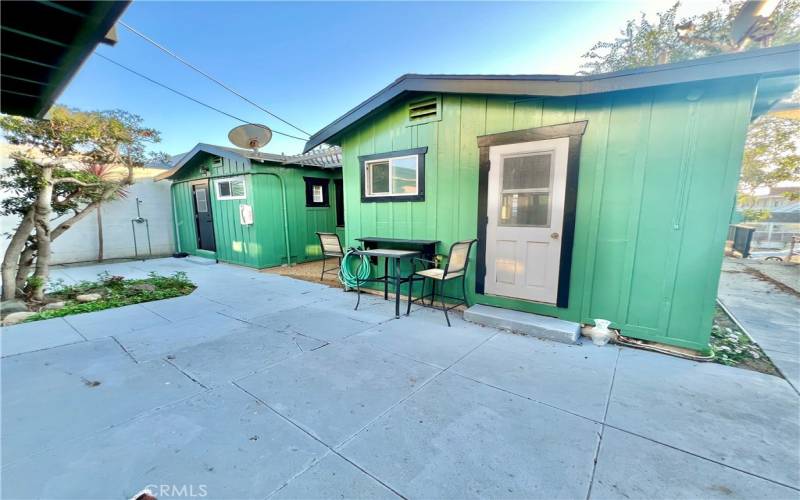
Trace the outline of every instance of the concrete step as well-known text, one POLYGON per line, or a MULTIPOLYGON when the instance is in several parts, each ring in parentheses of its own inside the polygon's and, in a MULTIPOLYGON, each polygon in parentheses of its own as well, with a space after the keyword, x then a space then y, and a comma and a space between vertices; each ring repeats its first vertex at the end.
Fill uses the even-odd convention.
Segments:
POLYGON ((512 331, 518 333, 570 344, 577 344, 580 337, 581 324, 577 323, 539 315, 477 304, 467 309, 464 313, 464 319, 468 321, 483 325, 512 331))

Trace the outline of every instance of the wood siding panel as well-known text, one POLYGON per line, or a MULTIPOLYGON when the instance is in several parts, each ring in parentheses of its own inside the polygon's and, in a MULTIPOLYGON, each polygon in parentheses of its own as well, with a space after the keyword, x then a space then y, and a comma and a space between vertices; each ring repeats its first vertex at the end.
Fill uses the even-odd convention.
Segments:
POLYGON ((582 145, 569 303, 567 308, 474 293, 474 264, 469 279, 471 301, 585 322, 598 318, 611 319, 626 335, 698 349, 706 348, 728 217, 730 213, 756 81, 748 78, 654 88, 581 97, 516 99, 502 96, 443 95, 440 121, 407 128, 405 120, 406 102, 401 100, 355 125, 342 137, 347 239, 352 244, 360 235, 441 239, 440 254, 456 240, 474 237, 478 229, 477 208, 478 151, 476 136, 588 119, 582 145), (426 197, 425 202, 361 203, 359 155, 424 146, 429 147, 426 157, 426 197))

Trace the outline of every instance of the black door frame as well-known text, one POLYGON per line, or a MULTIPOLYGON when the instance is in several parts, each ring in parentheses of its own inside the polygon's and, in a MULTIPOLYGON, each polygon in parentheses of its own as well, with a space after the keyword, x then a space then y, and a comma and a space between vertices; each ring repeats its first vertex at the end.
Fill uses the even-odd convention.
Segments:
POLYGON ((211 200, 212 193, 211 190, 211 179, 200 179, 202 180, 190 181, 192 202, 195 220, 196 240, 197 249, 200 250, 216 253, 217 246, 216 241, 216 235, 213 222, 214 221, 214 217, 211 200), (197 209, 197 202, 195 188, 197 186, 201 186, 206 188, 208 208, 208 213, 211 220, 211 233, 214 250, 208 250, 201 247, 201 235, 199 219, 199 213, 197 209))
POLYGON ((488 190, 490 163, 489 151, 491 146, 496 146, 552 139, 569 138, 563 224, 562 228, 560 264, 556 306, 563 308, 568 307, 569 286, 571 271, 575 224, 581 140, 586 128, 588 121, 575 122, 486 135, 477 137, 479 152, 478 218, 477 227, 478 240, 476 258, 476 293, 481 294, 485 293, 486 255, 486 238, 488 219, 488 190))

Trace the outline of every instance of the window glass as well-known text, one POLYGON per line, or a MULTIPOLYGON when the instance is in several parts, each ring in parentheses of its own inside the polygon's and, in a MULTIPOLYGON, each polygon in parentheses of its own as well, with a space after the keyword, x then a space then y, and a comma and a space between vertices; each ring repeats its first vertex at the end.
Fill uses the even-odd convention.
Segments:
POLYGON ((392 159, 392 194, 416 194, 417 190, 417 161, 416 157, 407 157, 392 159))
POLYGON ((549 225, 550 196, 549 193, 514 193, 512 194, 503 194, 501 204, 500 225, 511 226, 545 226, 549 225))
POLYGON ((415 202, 424 200, 424 176, 426 147, 413 149, 375 154, 359 157, 362 168, 361 172, 362 202, 402 201, 415 202))
POLYGON ((500 196, 500 204, 499 225, 506 226, 548 226, 550 222, 550 194, 552 178, 552 153, 548 152, 521 156, 507 157, 503 159, 502 184, 500 196))
POLYGON ((313 188, 313 202, 316 203, 321 203, 324 201, 323 192, 323 187, 320 185, 314 185, 313 188))
POLYGON ((551 171, 551 153, 514 157, 504 158, 503 185, 503 190, 514 189, 524 189, 549 188, 551 171))
POLYGON ((390 165, 388 161, 383 162, 378 162, 369 164, 369 187, 370 194, 386 194, 390 193, 389 184, 390 186, 390 165))
POLYGON ((245 185, 244 181, 240 179, 230 181, 230 195, 236 197, 245 197, 245 185))
POLYGON ((236 178, 232 178, 220 179, 215 181, 217 199, 221 200, 240 199, 246 198, 245 178, 238 177, 236 178))
POLYGON ((196 188, 195 193, 197 212, 200 213, 204 213, 208 212, 206 189, 204 188, 196 188))

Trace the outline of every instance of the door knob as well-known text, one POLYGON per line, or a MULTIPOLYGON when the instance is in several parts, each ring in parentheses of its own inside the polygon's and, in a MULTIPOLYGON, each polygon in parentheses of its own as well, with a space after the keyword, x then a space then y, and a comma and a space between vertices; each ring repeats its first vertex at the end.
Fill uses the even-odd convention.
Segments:
POLYGON ((556 232, 554 232, 550 234, 551 239, 558 239, 560 235, 556 232))

